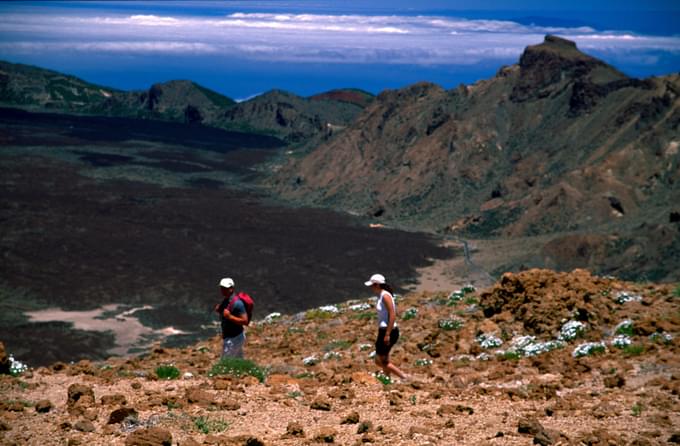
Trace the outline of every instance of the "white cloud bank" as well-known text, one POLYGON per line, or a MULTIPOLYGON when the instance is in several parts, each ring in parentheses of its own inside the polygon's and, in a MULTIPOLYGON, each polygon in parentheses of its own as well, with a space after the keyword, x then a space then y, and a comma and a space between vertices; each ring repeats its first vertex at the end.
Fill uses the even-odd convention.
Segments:
POLYGON ((609 52, 621 57, 652 62, 656 59, 645 55, 654 52, 680 53, 680 37, 643 36, 626 33, 602 32, 587 27, 567 28, 524 25, 511 21, 489 20, 474 20, 429 16, 391 16, 237 13, 219 17, 135 15, 63 16, 15 13, 0 15, 0 54, 32 53, 62 51, 111 54, 202 54, 258 60, 292 62, 409 64, 434 65, 465 65, 517 58, 526 45, 540 43, 546 33, 556 34, 575 41, 585 51, 609 52))

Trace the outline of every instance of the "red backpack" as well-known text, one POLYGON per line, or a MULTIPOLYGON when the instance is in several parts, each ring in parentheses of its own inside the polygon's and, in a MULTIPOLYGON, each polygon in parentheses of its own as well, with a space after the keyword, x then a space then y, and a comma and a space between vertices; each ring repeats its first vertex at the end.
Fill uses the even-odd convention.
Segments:
POLYGON ((249 325, 252 319, 252 315, 253 311, 254 303, 253 299, 247 293, 243 292, 237 292, 235 296, 230 302, 227 307, 227 310, 231 311, 237 299, 242 301, 245 307, 248 318, 248 321, 246 325, 249 325))

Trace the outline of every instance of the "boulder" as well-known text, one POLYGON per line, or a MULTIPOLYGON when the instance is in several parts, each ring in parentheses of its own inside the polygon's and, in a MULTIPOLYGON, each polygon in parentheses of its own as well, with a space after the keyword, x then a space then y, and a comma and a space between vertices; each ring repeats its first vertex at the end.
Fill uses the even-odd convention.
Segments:
POLYGON ((303 427, 301 423, 295 421, 291 421, 288 425, 284 437, 304 437, 304 431, 303 427))
POLYGON ((359 421, 360 417, 358 412, 357 411, 353 411, 347 415, 341 422, 341 424, 357 424, 359 421))
POLYGON ((337 434, 336 430, 331 427, 325 426, 326 427, 321 427, 317 433, 314 438, 315 441, 321 443, 334 443, 337 434))
POLYGON ((159 428, 148 428, 146 429, 140 429, 133 432, 125 439, 125 446, 172 446, 172 434, 166 430, 159 428))
POLYGON ((68 391, 67 409, 70 414, 78 414, 83 413, 85 408, 91 407, 95 402, 95 397, 93 389, 91 387, 80 384, 73 384, 69 386, 68 391))
POLYGON ((93 423, 91 421, 87 420, 80 420, 74 424, 74 429, 75 429, 82 432, 93 432, 95 431, 95 427, 93 423))
POLYGON ((35 404, 35 408, 36 412, 41 413, 47 413, 53 408, 53 404, 48 400, 40 400, 35 404))
POLYGON ((127 418, 137 418, 138 414, 136 410, 132 408, 127 408, 123 407, 125 408, 120 408, 112 411, 109 417, 107 424, 118 424, 123 422, 127 418))

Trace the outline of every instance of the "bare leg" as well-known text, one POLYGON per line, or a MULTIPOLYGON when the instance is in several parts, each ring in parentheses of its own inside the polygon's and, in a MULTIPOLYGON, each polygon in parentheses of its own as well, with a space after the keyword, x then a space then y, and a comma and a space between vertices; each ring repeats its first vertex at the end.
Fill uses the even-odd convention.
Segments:
POLYGON ((406 376, 402 371, 389 361, 389 357, 387 356, 376 356, 376 364, 381 367, 385 375, 389 377, 393 374, 397 375, 400 378, 405 380, 406 376))

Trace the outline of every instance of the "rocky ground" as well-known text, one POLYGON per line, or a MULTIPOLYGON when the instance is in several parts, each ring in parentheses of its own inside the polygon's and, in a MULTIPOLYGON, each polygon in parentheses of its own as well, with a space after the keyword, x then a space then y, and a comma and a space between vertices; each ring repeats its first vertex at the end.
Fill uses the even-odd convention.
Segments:
POLYGON ((629 283, 590 275, 587 271, 556 273, 546 270, 533 270, 504 276, 487 290, 462 289, 436 293, 414 293, 398 298, 401 339, 393 351, 393 360, 411 376, 404 382, 383 383, 370 356, 375 329, 374 311, 371 300, 360 300, 283 316, 272 315, 249 326, 246 355, 267 375, 260 377, 210 373, 218 359, 220 341, 217 337, 184 349, 155 349, 151 354, 134 358, 111 358, 102 362, 59 363, 26 372, 17 377, 4 375, 0 381, 0 444, 175 445, 296 445, 317 443, 415 445, 660 445, 680 443, 680 296, 676 286, 629 283), (158 379, 158 367, 172 365, 180 372, 177 380, 158 379))

